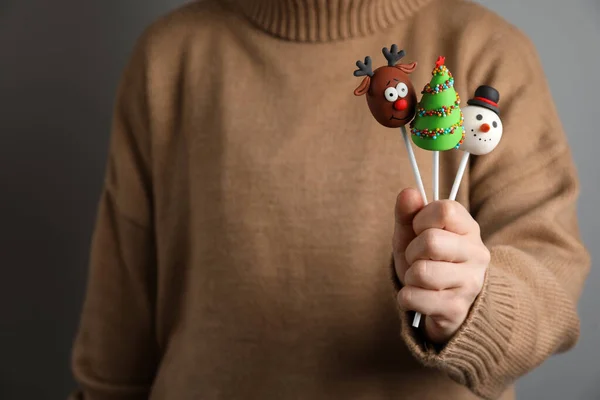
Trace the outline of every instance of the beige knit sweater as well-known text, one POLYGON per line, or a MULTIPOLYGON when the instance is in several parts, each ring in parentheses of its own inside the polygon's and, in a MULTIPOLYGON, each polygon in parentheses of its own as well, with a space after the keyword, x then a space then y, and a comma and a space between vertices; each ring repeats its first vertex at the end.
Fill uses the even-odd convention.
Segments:
MULTIPOLYGON (((80 387, 71 398, 88 400, 335 399, 470 400, 478 397, 512 399, 512 382, 555 353, 572 348, 580 334, 576 304, 590 264, 576 225, 577 178, 569 149, 535 50, 523 34, 481 6, 458 0, 250 0, 225 3, 209 0, 182 7, 151 25, 138 41, 118 91, 106 178, 94 235, 87 293, 73 355, 73 370, 80 387), (462 99, 469 99, 478 85, 489 84, 500 90, 504 137, 494 153, 472 159, 457 200, 468 208, 481 226, 483 239, 493 255, 485 286, 463 327, 440 352, 425 348, 419 333, 410 327, 411 315, 397 312, 390 266, 394 200, 398 191, 415 184, 398 129, 383 128, 371 117, 364 99, 351 94, 360 81, 352 75, 356 60, 371 55, 376 66, 384 63, 380 48, 396 42, 407 52, 406 61, 420 62, 412 78, 416 88, 424 87, 437 57, 444 54, 462 99)), ((447 198, 462 152, 453 150, 441 154, 441 196, 447 198)), ((415 149, 426 187, 431 188, 431 153, 415 149)))

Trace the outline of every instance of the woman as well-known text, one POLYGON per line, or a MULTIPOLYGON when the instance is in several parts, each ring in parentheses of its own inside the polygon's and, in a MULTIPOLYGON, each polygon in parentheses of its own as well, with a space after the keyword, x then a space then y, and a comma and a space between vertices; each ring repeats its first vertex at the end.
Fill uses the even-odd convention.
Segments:
MULTIPOLYGON (((554 353, 571 349, 579 335, 576 303, 589 267, 589 258, 580 240, 576 220, 577 176, 541 67, 530 42, 514 27, 480 6, 459 0, 385 0, 371 1, 261 0, 220 2, 211 0, 186 5, 151 25, 138 42, 119 89, 105 183, 94 238, 87 295, 73 355, 73 369, 80 386, 73 399, 437 399, 514 398, 512 383, 554 353), (469 97, 479 85, 490 85, 500 91, 505 135, 495 152, 472 161, 456 201, 438 201, 425 207, 413 189, 412 173, 397 130, 382 127, 369 114, 364 99, 351 95, 360 82, 351 76, 357 60, 371 54, 376 65, 386 62, 379 50, 396 42, 406 51, 406 61, 420 63, 410 77, 416 89, 424 86, 439 55, 445 55, 457 92, 469 97), (419 330, 410 327, 414 310, 427 315, 419 330)), ((441 154, 441 195, 447 198, 461 154, 450 150, 441 154)), ((417 159, 426 187, 430 187, 431 154, 417 150, 417 159)))

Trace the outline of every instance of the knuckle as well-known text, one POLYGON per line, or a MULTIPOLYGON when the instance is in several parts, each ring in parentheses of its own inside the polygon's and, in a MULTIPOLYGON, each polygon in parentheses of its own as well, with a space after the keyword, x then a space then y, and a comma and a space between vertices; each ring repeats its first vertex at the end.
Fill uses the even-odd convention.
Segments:
POLYGON ((423 246, 425 251, 427 255, 432 256, 437 256, 439 252, 440 242, 441 238, 440 234, 437 230, 433 229, 429 229, 425 231, 424 230, 422 239, 423 241, 423 246))
POLYGON ((478 274, 474 274, 470 276, 465 285, 465 289, 467 293, 470 297, 476 297, 479 293, 480 292, 483 285, 483 280, 478 274))
POLYGON ((402 288, 398 294, 398 301, 400 305, 406 308, 410 307, 412 298, 409 288, 405 287, 403 288, 402 288))
POLYGON ((445 223, 451 221, 455 218, 456 214, 456 206, 455 202, 449 201, 443 201, 439 203, 438 210, 440 220, 445 226, 445 223))
POLYGON ((428 264, 426 260, 418 260, 414 262, 410 269, 411 273, 411 277, 418 283, 424 283, 428 281, 429 277, 429 271, 428 264))
POLYGON ((427 230, 423 232, 422 238, 424 246, 426 250, 431 250, 436 248, 437 246, 438 240, 438 236, 437 232, 433 229, 427 229, 427 230))

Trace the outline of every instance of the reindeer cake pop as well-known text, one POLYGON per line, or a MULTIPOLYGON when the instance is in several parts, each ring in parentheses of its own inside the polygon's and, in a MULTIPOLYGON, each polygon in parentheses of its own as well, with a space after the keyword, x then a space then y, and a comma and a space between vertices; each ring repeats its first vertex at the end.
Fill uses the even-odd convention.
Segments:
POLYGON ((405 125, 414 118, 416 105, 416 93, 408 75, 415 70, 417 63, 397 64, 405 55, 405 50, 399 50, 397 45, 393 44, 390 49, 383 48, 382 53, 388 62, 388 66, 382 66, 373 71, 371 59, 368 55, 364 62, 358 60, 355 65, 360 69, 353 71, 356 77, 365 76, 362 82, 354 91, 355 96, 366 94, 367 102, 372 115, 381 125, 391 128, 400 128, 416 182, 424 203, 427 204, 427 199, 416 160, 405 125))
POLYGON ((474 97, 467 101, 467 106, 463 108, 465 139, 460 149, 465 152, 459 166, 457 173, 449 198, 451 200, 455 200, 470 154, 479 155, 484 155, 494 150, 498 145, 502 137, 503 131, 503 126, 500 117, 500 110, 498 105, 499 99, 499 93, 495 88, 485 85, 481 85, 476 89, 474 97))
POLYGON ((398 51, 398 46, 393 44, 390 50, 383 48, 382 52, 388 62, 388 66, 382 66, 373 71, 371 58, 367 56, 364 62, 359 60, 356 64, 359 69, 353 72, 355 77, 366 76, 354 92, 357 97, 366 94, 367 102, 372 115, 381 125, 391 128, 401 127, 409 123, 414 118, 416 102, 416 93, 408 75, 415 70, 417 63, 403 64, 397 64, 406 55, 404 50, 398 51))

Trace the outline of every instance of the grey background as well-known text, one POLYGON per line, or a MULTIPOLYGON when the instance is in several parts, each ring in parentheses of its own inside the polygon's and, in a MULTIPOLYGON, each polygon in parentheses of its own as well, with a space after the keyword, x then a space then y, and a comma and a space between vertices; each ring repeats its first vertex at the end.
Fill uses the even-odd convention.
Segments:
MULTIPOLYGON (((2 139, 0 153, 0 399, 64 399, 73 384, 68 365, 71 345, 83 296, 90 237, 103 174, 114 94, 119 77, 134 42, 144 27, 161 14, 185 2, 181 0, 103 1, 59 0, 0 0, 0 132, 2 139)), ((481 2, 524 30, 538 47, 563 122, 571 141, 582 184, 582 195, 579 212, 583 236, 595 259, 600 255, 599 224, 600 184, 597 151, 600 147, 600 130, 597 125, 600 58, 600 0, 549 1, 545 0, 482 0, 481 2)), ((568 354, 553 358, 519 382, 519 399, 600 400, 600 271, 593 269, 580 303, 583 335, 578 346, 568 354)))

